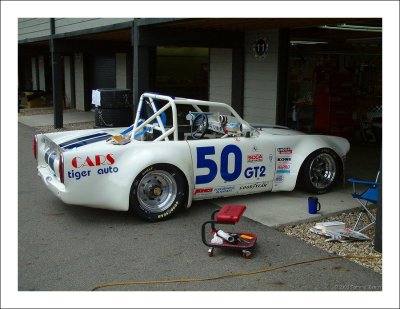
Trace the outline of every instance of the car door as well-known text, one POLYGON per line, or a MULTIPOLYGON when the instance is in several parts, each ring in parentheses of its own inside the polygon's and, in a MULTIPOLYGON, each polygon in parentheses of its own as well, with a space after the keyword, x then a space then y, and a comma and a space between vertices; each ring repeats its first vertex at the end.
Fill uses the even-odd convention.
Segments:
POLYGON ((195 184, 195 188, 193 194, 193 199, 199 199, 223 196, 252 193, 271 190, 275 172, 275 146, 273 142, 266 141, 264 137, 257 135, 253 137, 233 137, 214 139, 191 140, 187 141, 189 145, 192 158, 195 184))

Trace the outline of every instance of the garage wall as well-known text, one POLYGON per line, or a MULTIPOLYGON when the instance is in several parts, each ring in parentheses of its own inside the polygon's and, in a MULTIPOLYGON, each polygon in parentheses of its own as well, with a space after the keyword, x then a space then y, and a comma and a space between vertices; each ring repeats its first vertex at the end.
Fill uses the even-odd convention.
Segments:
POLYGON ((65 105, 70 108, 73 107, 74 98, 72 97, 73 95, 73 90, 71 80, 73 81, 73 78, 71 78, 71 75, 73 71, 71 65, 71 57, 69 56, 64 56, 64 71, 65 91, 65 105))
POLYGON ((209 90, 209 100, 212 101, 222 102, 231 105, 232 78, 232 49, 222 49, 210 48, 210 67, 209 90))
POLYGON ((131 18, 55 18, 54 23, 55 21, 55 33, 57 34, 70 32, 87 29, 99 27, 112 25, 126 22, 134 20, 131 18))
POLYGON ((18 40, 41 37, 50 35, 50 18, 19 18, 18 21, 18 40))
POLYGON ((268 124, 276 124, 277 86, 278 54, 278 30, 260 30, 246 32, 245 37, 245 50, 244 107, 244 119, 251 123, 268 124), (260 36, 266 38, 269 43, 269 50, 264 60, 260 60, 256 59, 253 52, 253 44, 260 36))
POLYGON ((85 100, 84 81, 84 71, 83 58, 83 54, 81 53, 75 53, 74 55, 75 87, 75 91, 76 109, 82 111, 86 110, 85 109, 85 105, 84 104, 85 100))
POLYGON ((127 54, 125 53, 116 53, 116 87, 119 88, 128 88, 127 85, 127 54))
POLYGON ((39 78, 40 90, 46 91, 48 89, 46 89, 47 87, 45 79, 45 67, 44 58, 43 56, 39 56, 38 58, 39 68, 39 78))

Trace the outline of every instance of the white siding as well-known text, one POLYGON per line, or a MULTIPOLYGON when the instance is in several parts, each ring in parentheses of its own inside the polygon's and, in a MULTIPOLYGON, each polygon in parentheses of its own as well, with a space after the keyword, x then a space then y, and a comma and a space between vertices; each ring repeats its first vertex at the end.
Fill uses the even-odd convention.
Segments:
MULTIPOLYGON (((232 97, 231 99, 232 85, 232 49, 223 49, 212 48, 210 51, 210 68, 209 91, 209 100, 211 101, 222 102, 231 105, 232 97)), ((214 107, 209 109, 213 111, 217 111, 214 107)))
POLYGON ((55 18, 55 33, 57 34, 70 32, 87 29, 99 27, 112 25, 127 22, 133 20, 133 18, 55 18))
POLYGON ((41 37, 50 35, 50 18, 19 18, 18 21, 18 40, 41 37))
POLYGON ((127 54, 125 53, 117 53, 116 56, 116 88, 127 88, 127 54))
POLYGON ((75 87, 76 105, 76 109, 79 110, 83 111, 85 110, 84 101, 84 72, 83 57, 82 53, 75 53, 74 57, 75 73, 75 87))
POLYGON ((250 31, 245 34, 245 62, 244 101, 244 119, 251 123, 268 124, 276 124, 277 86, 278 54, 278 30, 260 30, 256 31, 250 31), (260 36, 266 38, 269 44, 269 50, 265 59, 261 60, 256 59, 253 52, 253 42, 257 40, 260 36))
POLYGON ((71 62, 70 56, 64 56, 64 70, 65 90, 65 103, 66 107, 72 107, 72 97, 71 99, 72 94, 71 75, 71 65, 70 60, 71 62))
POLYGON ((45 74, 45 70, 44 57, 43 56, 39 56, 38 58, 39 66, 39 78, 40 90, 46 91, 47 90, 46 87, 45 74))

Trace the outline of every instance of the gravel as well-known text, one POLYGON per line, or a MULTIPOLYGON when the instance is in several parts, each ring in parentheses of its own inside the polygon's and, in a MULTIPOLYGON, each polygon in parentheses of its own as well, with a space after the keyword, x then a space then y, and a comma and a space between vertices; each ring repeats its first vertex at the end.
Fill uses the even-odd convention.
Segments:
MULTIPOLYGON (((371 259, 349 259, 382 275, 382 254, 374 249, 375 228, 372 227, 362 232, 372 240, 368 241, 354 241, 345 243, 335 242, 326 242, 326 237, 310 232, 310 228, 314 226, 316 222, 287 226, 281 226, 277 228, 277 230, 284 233, 289 236, 298 238, 312 245, 329 253, 342 256, 349 255, 376 257, 371 259)), ((341 221, 345 223, 347 227, 353 227, 359 212, 355 213, 345 213, 331 217, 325 218, 320 222, 335 221, 341 221)), ((368 222, 364 214, 364 218, 361 222, 365 223, 368 222)), ((376 216, 376 209, 371 212, 376 216)))
MULTIPOLYGON (((382 275, 382 254, 374 250, 374 243, 375 231, 374 227, 369 228, 363 233, 371 239, 370 241, 354 241, 345 243, 335 242, 326 242, 324 237, 308 231, 315 225, 316 222, 287 226, 281 226, 277 228, 277 230, 291 237, 295 237, 327 252, 331 254, 341 255, 339 256, 351 255, 375 257, 377 258, 358 260, 360 259, 349 259, 382 275)), ((37 127, 37 130, 44 133, 73 130, 94 129, 94 121, 90 122, 66 124, 60 129, 54 129, 54 126, 43 126, 37 127)), ((341 221, 345 223, 347 227, 352 227, 354 224, 358 214, 358 213, 345 213, 336 216, 325 218, 320 221, 341 221)), ((372 211, 376 214, 376 210, 372 211)))

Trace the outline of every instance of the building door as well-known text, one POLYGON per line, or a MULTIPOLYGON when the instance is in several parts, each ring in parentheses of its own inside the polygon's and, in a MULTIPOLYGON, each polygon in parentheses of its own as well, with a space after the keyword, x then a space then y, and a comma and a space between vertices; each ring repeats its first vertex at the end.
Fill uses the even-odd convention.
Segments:
POLYGON ((116 60, 114 55, 110 56, 102 56, 96 55, 92 57, 91 80, 91 89, 110 88, 116 88, 116 60))
POLYGON ((209 48, 175 47, 157 47, 156 70, 155 87, 155 91, 168 94, 175 96, 190 98, 204 100, 208 100, 209 66, 209 48))
POLYGON ((91 101, 92 90, 100 89, 105 88, 116 88, 116 62, 115 55, 94 55, 88 58, 89 82, 87 92, 87 100, 85 100, 86 110, 90 110, 93 105, 91 105, 91 101))

